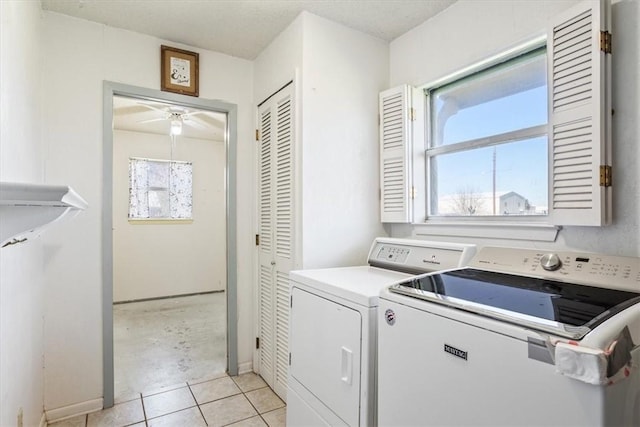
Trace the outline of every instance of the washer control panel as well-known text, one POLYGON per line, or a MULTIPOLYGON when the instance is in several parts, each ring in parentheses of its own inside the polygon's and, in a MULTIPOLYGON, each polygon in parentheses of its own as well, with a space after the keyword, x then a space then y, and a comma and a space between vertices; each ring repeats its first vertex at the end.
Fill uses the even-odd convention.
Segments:
POLYGON ((588 253, 544 251, 512 248, 484 247, 471 262, 470 267, 480 268, 507 273, 515 273, 549 278, 557 280, 568 280, 601 286, 640 292, 640 258, 616 256, 588 253))

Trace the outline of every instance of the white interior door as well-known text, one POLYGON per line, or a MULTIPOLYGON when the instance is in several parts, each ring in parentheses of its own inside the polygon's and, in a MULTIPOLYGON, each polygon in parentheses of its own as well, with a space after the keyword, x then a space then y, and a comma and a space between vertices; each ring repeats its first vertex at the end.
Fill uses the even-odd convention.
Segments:
POLYGON ((258 277, 259 297, 259 373, 277 394, 285 401, 289 358, 288 354, 289 272, 293 266, 293 149, 293 87, 290 85, 282 89, 268 100, 259 106, 259 199, 258 203, 259 217, 259 272, 258 277))

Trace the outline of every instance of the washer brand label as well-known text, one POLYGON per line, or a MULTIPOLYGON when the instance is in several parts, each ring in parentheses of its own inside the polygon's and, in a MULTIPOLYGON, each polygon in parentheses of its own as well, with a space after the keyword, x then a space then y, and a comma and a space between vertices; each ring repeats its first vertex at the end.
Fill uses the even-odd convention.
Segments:
POLYGON ((444 351, 462 359, 467 360, 468 358, 467 352, 448 345, 444 343, 444 351))
POLYGON ((385 319, 387 324, 391 326, 393 326, 395 323, 396 317, 395 312, 391 309, 387 309, 385 312, 385 319))

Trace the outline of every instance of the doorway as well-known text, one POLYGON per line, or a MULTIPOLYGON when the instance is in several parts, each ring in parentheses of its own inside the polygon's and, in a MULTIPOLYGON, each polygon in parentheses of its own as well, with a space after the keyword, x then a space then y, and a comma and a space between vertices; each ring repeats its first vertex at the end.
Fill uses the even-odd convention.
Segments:
POLYGON ((226 259, 225 175, 226 163, 226 114, 146 99, 113 96, 113 235, 114 371, 116 400, 180 383, 197 381, 226 372, 226 327, 225 323, 226 259))
MULTIPOLYGON (((157 305, 168 304, 168 297, 182 296, 170 302, 192 304, 194 298, 200 301, 206 299, 197 297, 223 292, 226 305, 226 359, 223 364, 229 374, 237 375, 236 284, 236 217, 235 212, 236 128, 237 114, 235 105, 113 83, 104 82, 103 175, 103 309, 104 363, 104 407, 112 407, 115 393, 114 382, 114 310, 112 302, 136 301, 140 303, 144 300, 157 305), (169 280, 162 283, 162 275, 150 280, 144 280, 146 286, 137 287, 130 284, 121 288, 114 286, 114 269, 123 263, 114 256, 114 233, 121 218, 114 218, 114 211, 123 200, 121 186, 114 188, 114 155, 119 144, 117 139, 131 130, 122 129, 121 123, 115 131, 113 125, 122 111, 147 113, 146 118, 131 116, 132 126, 142 123, 159 128, 180 125, 187 132, 187 126, 195 128, 190 132, 196 132, 206 125, 205 120, 212 122, 220 118, 226 118, 221 130, 225 153, 222 166, 225 171, 222 186, 225 210, 218 207, 227 225, 222 237, 225 241, 226 250, 222 257, 209 253, 201 263, 215 264, 216 259, 227 258, 222 267, 225 278, 191 281, 192 287, 173 289, 171 283, 178 280, 169 280), (226 281, 226 287, 216 284, 216 280, 220 282, 226 281), (208 283, 204 288, 198 287, 198 283, 208 283)), ((165 233, 168 229, 196 223, 194 219, 181 218, 182 224, 165 220, 171 224, 158 232, 149 233, 149 224, 138 223, 134 228, 139 233, 148 233, 148 236, 128 236, 129 244, 160 246, 157 242, 150 242, 149 237, 165 233)), ((170 153, 165 156, 152 155, 148 157, 170 157, 170 163, 181 150, 171 131, 172 141, 164 147, 170 153)), ((187 259, 193 247, 177 252, 167 251, 175 260, 176 267, 187 259)), ((126 266, 128 272, 123 277, 118 269, 119 279, 136 275, 135 266, 126 266)), ((157 137, 150 134, 141 139, 148 140, 157 137)), ((193 194, 201 199, 207 195, 193 194)), ((193 321, 182 318, 185 324, 193 321)), ((151 227, 158 227, 159 223, 153 223, 151 227)), ((200 223, 207 222, 200 216, 200 223)), ((123 156, 119 151, 115 156, 123 156)), ((178 311, 193 311, 183 309, 178 311)), ((129 186, 127 182, 126 194, 129 186)))

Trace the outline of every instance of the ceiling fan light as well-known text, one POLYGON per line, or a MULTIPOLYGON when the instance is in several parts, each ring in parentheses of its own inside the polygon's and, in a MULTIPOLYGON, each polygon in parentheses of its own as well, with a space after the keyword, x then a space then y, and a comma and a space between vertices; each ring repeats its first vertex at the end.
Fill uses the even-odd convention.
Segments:
POLYGON ((173 135, 180 135, 182 132, 182 122, 179 120, 172 120, 171 123, 170 134, 173 135))

